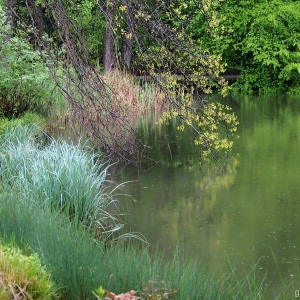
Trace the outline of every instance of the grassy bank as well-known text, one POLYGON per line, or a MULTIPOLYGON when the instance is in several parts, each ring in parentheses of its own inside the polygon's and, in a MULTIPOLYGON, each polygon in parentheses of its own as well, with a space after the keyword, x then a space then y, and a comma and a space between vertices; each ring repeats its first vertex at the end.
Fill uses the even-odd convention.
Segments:
POLYGON ((59 299, 96 299, 96 291, 100 286, 117 294, 133 290, 144 299, 264 299, 263 282, 257 282, 254 269, 243 278, 236 277, 234 271, 230 270, 225 274, 213 274, 198 260, 186 260, 179 251, 175 253, 173 259, 166 262, 161 254, 150 251, 149 247, 136 240, 125 241, 117 232, 121 225, 118 219, 119 206, 112 192, 106 188, 106 177, 108 166, 99 156, 79 145, 69 145, 62 141, 44 141, 40 128, 34 125, 18 126, 6 126, 0 137, 0 183, 1 187, 0 200, 0 238, 5 239, 14 236, 17 245, 27 253, 36 253, 51 275, 61 295, 59 299))

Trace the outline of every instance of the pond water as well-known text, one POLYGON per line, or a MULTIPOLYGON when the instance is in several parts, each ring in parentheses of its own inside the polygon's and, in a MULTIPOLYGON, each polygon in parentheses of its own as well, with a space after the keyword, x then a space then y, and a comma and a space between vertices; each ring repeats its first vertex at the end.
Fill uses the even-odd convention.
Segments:
POLYGON ((267 97, 240 96, 223 98, 214 95, 211 100, 228 104, 238 116, 240 124, 238 134, 234 147, 226 164, 218 166, 200 163, 199 150, 190 143, 190 137, 177 131, 175 124, 160 126, 153 123, 148 126, 143 122, 139 130, 149 145, 153 145, 151 156, 161 163, 154 165, 145 159, 139 168, 129 166, 121 169, 115 178, 118 182, 133 181, 124 185, 123 192, 131 195, 122 205, 127 216, 125 230, 142 233, 151 244, 165 251, 165 255, 171 255, 177 245, 182 246, 190 257, 197 256, 207 264, 211 270, 218 269, 227 271, 229 262, 234 265, 240 274, 249 273, 252 266, 257 263, 258 276, 262 278, 266 275, 265 283, 270 293, 282 286, 282 280, 291 285, 287 299, 294 299, 296 290, 300 289, 299 273, 300 259, 300 97, 277 96, 267 97))

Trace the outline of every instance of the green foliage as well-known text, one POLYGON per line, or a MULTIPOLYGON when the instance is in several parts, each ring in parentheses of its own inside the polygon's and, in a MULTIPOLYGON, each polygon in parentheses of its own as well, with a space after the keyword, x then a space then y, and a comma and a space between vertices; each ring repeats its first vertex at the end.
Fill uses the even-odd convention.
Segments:
POLYGON ((222 54, 222 50, 226 46, 224 33, 225 27, 220 23, 224 21, 224 17, 221 13, 221 9, 223 5, 223 0, 206 0, 200 2, 196 0, 184 1, 178 0, 170 2, 170 9, 173 13, 172 15, 168 10, 163 17, 167 21, 171 28, 179 29, 183 27, 184 34, 192 39, 196 46, 198 55, 203 55, 203 49, 215 54, 222 54))
POLYGON ((99 288, 94 291, 93 292, 94 295, 96 296, 97 300, 101 300, 103 297, 104 299, 104 297, 106 293, 104 289, 103 289, 101 285, 99 288))
POLYGON ((80 33, 82 37, 85 37, 86 46, 90 53, 90 58, 94 65, 98 67, 102 64, 103 50, 103 38, 105 30, 107 26, 105 22, 104 14, 99 14, 97 1, 85 0, 79 0, 81 1, 76 1, 76 5, 73 5, 67 1, 64 1, 68 3, 66 3, 69 16, 76 27, 76 30, 80 33))
POLYGON ((249 31, 242 43, 243 55, 254 58, 250 62, 245 73, 251 76, 252 73, 258 77, 252 86, 253 90, 263 91, 268 89, 274 92, 280 92, 289 90, 289 88, 300 89, 300 30, 298 25, 300 21, 300 2, 284 4, 281 2, 275 1, 271 4, 259 6, 260 10, 255 19, 252 23, 249 31))
POLYGON ((0 133, 1 135, 4 131, 5 127, 9 124, 9 120, 6 118, 1 118, 0 121, 0 133))
POLYGON ((49 73, 42 61, 40 53, 32 48, 26 39, 16 36, 10 38, 10 28, 5 22, 6 17, 3 9, 0 5, 0 38, 1 42, 0 49, 0 54, 1 58, 0 65, 0 115, 10 118, 15 117, 29 110, 39 112, 45 114, 48 108, 49 92, 47 88, 49 81, 49 73))
POLYGON ((279 81, 277 76, 267 67, 257 64, 257 66, 249 66, 244 70, 242 72, 240 76, 237 81, 233 85, 233 91, 236 92, 236 91, 240 92, 240 91, 249 93, 256 92, 268 94, 269 93, 281 93, 286 91, 287 87, 283 82, 279 81))
POLYGON ((246 35, 249 31, 251 24, 255 17, 257 13, 255 8, 259 3, 266 2, 263 0, 254 1, 242 0, 226 0, 228 1, 223 1, 220 7, 219 12, 221 16, 220 26, 224 28, 222 38, 221 52, 218 50, 221 54, 223 59, 226 63, 228 68, 235 68, 239 69, 243 68, 246 58, 242 56, 240 43, 241 43, 246 35))
POLYGON ((12 246, 13 245, 4 246, 0 244, 0 299, 38 299, 43 300, 58 299, 57 289, 52 281, 49 274, 46 269, 41 263, 39 257, 35 254, 28 256, 24 255, 20 250, 12 246))
POLYGON ((46 128, 46 119, 40 115, 37 114, 32 112, 26 112, 26 113, 22 115, 17 119, 11 120, 12 125, 13 124, 15 123, 16 125, 19 124, 25 126, 25 125, 36 124, 41 128, 43 129, 46 128))
POLYGON ((300 33, 298 25, 300 21, 299 5, 299 1, 287 1, 275 0, 266 2, 262 0, 256 1, 241 1, 231 0, 223 3, 221 13, 224 17, 220 24, 225 27, 225 44, 222 51, 222 56, 229 68, 236 68, 243 72, 237 82, 233 85, 234 90, 246 92, 274 93, 281 92, 299 93, 299 60, 300 56, 299 51, 299 39, 300 33))
POLYGON ((37 114, 31 112, 27 112, 20 117, 16 119, 9 120, 8 118, 3 118, 5 117, 0 118, 0 135, 4 133, 6 126, 9 126, 10 128, 15 127, 19 125, 26 125, 33 124, 33 123, 38 125, 39 127, 44 128, 46 127, 46 119, 37 114))

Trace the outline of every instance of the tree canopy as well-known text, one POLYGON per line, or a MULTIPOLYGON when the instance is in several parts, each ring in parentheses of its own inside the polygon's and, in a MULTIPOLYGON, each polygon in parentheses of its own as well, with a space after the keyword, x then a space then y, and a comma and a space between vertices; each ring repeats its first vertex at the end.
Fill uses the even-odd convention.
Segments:
POLYGON ((287 93, 300 94, 300 88, 299 80, 300 72, 299 64, 300 22, 300 2, 291 0, 253 1, 242 1, 230 0, 222 3, 221 12, 224 17, 220 24, 225 27, 224 46, 222 53, 223 60, 227 63, 227 68, 235 68, 241 71, 241 75, 237 81, 233 86, 235 90, 245 92, 274 93, 287 93))

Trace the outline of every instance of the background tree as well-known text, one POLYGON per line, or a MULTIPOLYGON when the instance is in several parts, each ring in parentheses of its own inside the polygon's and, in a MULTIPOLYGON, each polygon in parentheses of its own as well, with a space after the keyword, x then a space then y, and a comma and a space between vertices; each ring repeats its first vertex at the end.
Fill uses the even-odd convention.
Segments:
POLYGON ((223 16, 220 24, 224 29, 221 52, 224 61, 229 69, 240 69, 241 75, 237 81, 233 86, 236 91, 251 92, 255 91, 260 93, 271 92, 282 92, 299 93, 298 66, 299 61, 298 57, 299 49, 299 1, 290 0, 286 1, 275 0, 271 1, 243 1, 229 0, 222 3, 220 7, 220 12, 223 16))
POLYGON ((130 68, 131 64, 133 48, 133 42, 132 38, 134 33, 134 31, 136 31, 132 5, 133 5, 132 1, 128 1, 128 3, 126 9, 125 9, 127 29, 127 34, 124 38, 123 40, 122 51, 122 58, 123 62, 128 69, 130 68))
POLYGON ((109 72, 112 68, 114 61, 113 37, 113 4, 107 1, 108 2, 104 5, 103 10, 105 15, 106 25, 107 23, 104 38, 104 45, 103 62, 104 70, 109 72))
POLYGON ((242 51, 242 55, 251 58, 246 65, 246 69, 243 73, 237 85, 242 87, 243 91, 249 89, 261 92, 285 92, 300 93, 300 30, 299 26, 300 22, 300 2, 289 3, 285 3, 274 1, 272 4, 259 6, 260 10, 253 22, 247 34, 241 44, 242 51))
POLYGON ((7 0, 0 4, 5 7, 7 17, 6 20, 6 24, 7 22, 9 29, 10 27, 10 31, 6 33, 6 35, 5 40, 6 40, 10 39, 13 35, 13 34, 15 27, 15 15, 14 11, 16 3, 16 0, 7 0))

